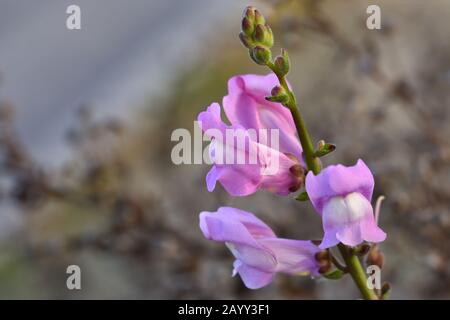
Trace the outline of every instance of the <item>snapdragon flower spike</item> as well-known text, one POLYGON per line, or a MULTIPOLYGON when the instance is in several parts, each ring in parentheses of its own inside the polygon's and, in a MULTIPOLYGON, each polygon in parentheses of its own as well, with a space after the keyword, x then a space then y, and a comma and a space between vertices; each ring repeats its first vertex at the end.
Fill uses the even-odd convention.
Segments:
POLYGON ((323 249, 331 247, 336 245, 340 242, 350 246, 355 246, 365 241, 377 243, 385 240, 386 234, 378 227, 374 217, 373 209, 371 205, 371 201, 374 185, 374 179, 370 170, 362 160, 358 160, 355 166, 348 167, 341 165, 332 165, 323 170, 317 175, 310 171, 307 175, 305 185, 306 190, 311 201, 317 212, 322 215, 324 234, 323 240, 319 247, 323 249))
POLYGON ((299 189, 303 183, 304 176, 302 170, 297 169, 304 166, 301 146, 296 134, 296 130, 290 112, 279 104, 265 100, 265 96, 269 95, 271 90, 277 83, 276 75, 271 74, 266 76, 250 75, 237 76, 230 79, 228 85, 228 94, 223 100, 225 113, 231 124, 227 125, 222 121, 220 105, 215 102, 197 117, 202 130, 212 138, 209 150, 213 166, 206 177, 207 187, 210 192, 214 190, 217 181, 219 181, 228 193, 233 196, 245 196, 253 193, 260 189, 264 189, 279 195, 286 195, 299 189), (238 132, 244 132, 245 144, 241 144, 233 137, 227 137, 227 130, 234 130, 238 132), (270 137, 270 130, 277 130, 279 138, 278 146, 272 144, 271 139, 262 139, 270 137), (229 158, 236 159, 243 155, 245 163, 227 161, 229 154, 235 155, 229 158), (256 162, 250 162, 251 155, 257 154, 256 162), (249 134, 251 130, 254 134, 249 134))
POLYGON ((232 276, 239 274, 243 282, 250 289, 257 289, 265 286, 272 282, 274 275, 278 272, 296 275, 304 275, 319 276, 319 264, 315 258, 316 253, 321 250, 310 241, 306 241, 277 238, 271 228, 251 213, 231 207, 221 207, 215 212, 200 212, 200 228, 207 239, 225 243, 236 259, 234 262, 232 276))

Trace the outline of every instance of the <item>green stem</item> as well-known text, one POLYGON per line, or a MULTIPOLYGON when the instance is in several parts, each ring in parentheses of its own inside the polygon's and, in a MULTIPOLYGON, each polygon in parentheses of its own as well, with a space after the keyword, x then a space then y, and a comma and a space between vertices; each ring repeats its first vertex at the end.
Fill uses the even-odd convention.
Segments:
POLYGON ((379 299, 375 292, 367 286, 367 279, 360 261, 357 256, 350 251, 348 247, 341 243, 338 246, 338 247, 344 260, 346 263, 347 269, 361 293, 364 299, 369 300, 377 300, 379 299))
MULTIPOLYGON (((307 129, 303 118, 299 110, 294 93, 289 88, 285 76, 278 74, 272 62, 266 65, 277 75, 280 85, 289 95, 289 100, 286 104, 292 115, 299 137, 302 147, 307 168, 317 175, 321 170, 321 165, 319 159, 314 154, 314 147, 311 138, 307 129)), ((378 297, 374 291, 368 288, 366 275, 359 259, 348 247, 341 243, 338 246, 338 247, 346 264, 345 270, 349 272, 355 283, 359 289, 364 299, 369 300, 378 300, 378 297)))
POLYGON ((277 76, 279 80, 281 86, 289 95, 289 100, 286 106, 290 111, 292 115, 299 137, 303 149, 304 157, 305 161, 308 169, 312 171, 314 174, 318 174, 321 169, 321 165, 319 160, 314 154, 314 147, 308 131, 305 124, 304 120, 298 108, 296 101, 295 95, 289 88, 285 77, 277 74, 276 70, 273 64, 271 62, 268 66, 277 76))

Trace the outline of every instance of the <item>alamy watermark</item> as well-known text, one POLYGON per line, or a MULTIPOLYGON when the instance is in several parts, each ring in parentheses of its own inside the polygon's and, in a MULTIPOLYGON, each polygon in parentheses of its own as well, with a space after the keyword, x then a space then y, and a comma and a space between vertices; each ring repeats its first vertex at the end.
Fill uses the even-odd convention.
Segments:
POLYGON ((281 154, 279 150, 279 129, 261 129, 225 128, 221 129, 211 128, 202 133, 202 123, 195 120, 194 124, 193 137, 188 129, 181 128, 175 129, 171 135, 171 141, 178 143, 172 148, 171 157, 172 162, 177 165, 184 164, 214 164, 221 165, 225 164, 230 165, 259 165, 264 168, 263 175, 271 175, 278 172, 281 154), (203 143, 210 140, 210 145, 204 148, 203 143))
POLYGON ((381 28, 381 10, 379 6, 377 5, 369 5, 367 8, 366 13, 369 14, 369 15, 366 21, 366 25, 369 30, 380 30, 381 28))
POLYGON ((66 270, 66 273, 69 274, 66 281, 66 285, 67 289, 72 290, 81 290, 81 268, 77 265, 69 265, 66 270))
POLYGON ((66 12, 69 15, 66 20, 66 25, 67 29, 72 30, 80 30, 81 28, 81 8, 77 5, 71 5, 67 7, 66 12))
POLYGON ((366 272, 368 275, 366 283, 368 288, 372 290, 375 289, 381 289, 381 270, 379 266, 375 265, 369 265, 367 268, 366 272))

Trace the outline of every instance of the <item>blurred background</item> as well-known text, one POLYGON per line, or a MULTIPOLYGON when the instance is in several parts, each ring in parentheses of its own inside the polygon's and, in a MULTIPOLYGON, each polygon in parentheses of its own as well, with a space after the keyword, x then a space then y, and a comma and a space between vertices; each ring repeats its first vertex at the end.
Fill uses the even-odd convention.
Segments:
POLYGON ((277 46, 289 49, 293 67, 289 78, 298 96, 304 116, 315 140, 323 139, 337 144, 337 150, 323 160, 327 164, 339 162, 349 166, 362 157, 373 171, 376 179, 375 196, 385 195, 380 223, 389 238, 380 246, 387 259, 381 277, 391 283, 393 299, 450 299, 450 141, 450 0, 421 1, 301 0, 256 1, 226 0, 131 0, 61 1, 0 0, 0 298, 37 298, 86 299, 115 298, 162 299, 194 298, 225 299, 352 299, 359 296, 350 278, 337 282, 279 275, 271 286, 255 291, 246 289, 238 278, 230 278, 233 258, 223 245, 204 240, 198 227, 198 212, 228 205, 252 211, 272 226, 279 236, 302 239, 322 237, 321 221, 310 205, 263 192, 244 198, 230 198, 221 187, 209 194, 204 183, 208 165, 174 165, 171 161, 171 132, 178 127, 192 131, 197 114, 213 101, 220 101, 226 93, 227 78, 240 73, 268 73, 251 62, 238 39, 241 14, 246 5, 256 5, 264 12, 273 28, 277 46), (82 291, 66 289, 66 268, 73 263, 82 269, 82 291), (366 29, 366 8, 370 3, 381 6, 382 30, 366 29), (66 8, 72 4, 80 5, 82 30, 66 29, 66 8))

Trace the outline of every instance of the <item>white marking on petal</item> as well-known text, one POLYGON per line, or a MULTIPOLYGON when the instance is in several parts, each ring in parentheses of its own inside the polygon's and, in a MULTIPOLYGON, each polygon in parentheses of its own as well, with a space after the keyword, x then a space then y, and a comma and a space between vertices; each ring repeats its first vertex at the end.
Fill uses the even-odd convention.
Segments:
POLYGON ((349 221, 351 222, 359 220, 364 216, 367 212, 368 207, 370 207, 370 203, 367 200, 362 194, 356 192, 348 194, 345 198, 345 201, 347 205, 349 212, 349 221))
POLYGON ((349 223, 361 220, 364 216, 369 211, 370 204, 364 196, 359 193, 355 192, 347 195, 345 198, 340 196, 331 198, 325 205, 323 209, 323 213, 324 221, 325 225, 331 227, 349 223))

